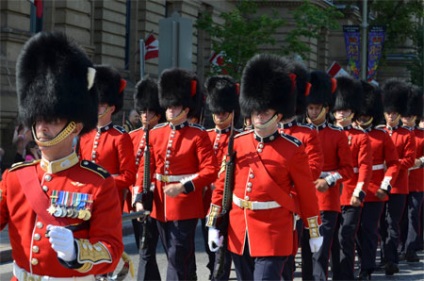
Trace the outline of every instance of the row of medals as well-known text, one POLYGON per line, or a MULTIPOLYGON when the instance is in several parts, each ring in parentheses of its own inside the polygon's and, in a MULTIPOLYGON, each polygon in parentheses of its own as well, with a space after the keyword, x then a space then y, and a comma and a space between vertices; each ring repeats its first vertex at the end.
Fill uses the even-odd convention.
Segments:
POLYGON ((52 215, 56 217, 63 217, 76 218, 84 220, 89 220, 91 217, 91 213, 89 209, 82 209, 78 210, 74 208, 70 207, 58 206, 50 205, 49 209, 48 207, 48 212, 52 215))

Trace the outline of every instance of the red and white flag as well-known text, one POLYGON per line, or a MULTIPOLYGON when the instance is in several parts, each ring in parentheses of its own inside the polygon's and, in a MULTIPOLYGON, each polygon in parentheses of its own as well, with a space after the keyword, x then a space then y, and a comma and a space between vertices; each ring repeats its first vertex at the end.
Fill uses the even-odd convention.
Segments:
POLYGON ((224 64, 224 57, 225 53, 222 51, 219 53, 217 53, 213 51, 211 56, 209 60, 209 61, 211 65, 219 66, 223 66, 224 64))
POLYGON ((42 18, 43 14, 43 4, 42 0, 29 0, 29 2, 30 2, 35 6, 36 10, 36 17, 38 18, 42 18))
POLYGON ((159 42, 157 38, 152 34, 150 34, 145 41, 145 60, 156 58, 159 56, 159 42))
POLYGON ((327 72, 331 77, 336 78, 342 76, 350 76, 349 73, 342 68, 341 65, 336 62, 333 62, 333 63, 330 67, 327 72))

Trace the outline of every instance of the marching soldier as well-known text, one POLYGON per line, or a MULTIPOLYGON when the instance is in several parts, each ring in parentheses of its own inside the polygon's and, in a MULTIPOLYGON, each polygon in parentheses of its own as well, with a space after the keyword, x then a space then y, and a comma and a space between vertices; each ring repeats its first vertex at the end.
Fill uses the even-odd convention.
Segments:
MULTIPOLYGON (((157 222, 160 237, 168 258, 167 280, 196 280, 196 268, 194 252, 194 239, 197 222, 204 214, 202 198, 204 186, 210 185, 216 178, 218 166, 210 141, 206 132, 201 126, 188 123, 188 119, 196 115, 202 97, 201 86, 195 74, 183 69, 174 68, 165 70, 161 75, 159 83, 159 101, 162 108, 166 108, 165 116, 168 122, 158 125, 150 131, 151 157, 151 178, 154 179, 155 187, 153 197, 153 207, 151 215, 157 222)), ((143 210, 142 201, 136 201, 135 205, 137 210, 143 210)), ((142 187, 142 177, 138 177, 135 186, 142 187)), ((144 174, 144 167, 140 164, 138 175, 144 174)))
MULTIPOLYGON (((219 163, 226 160, 224 158, 227 153, 229 140, 232 129, 234 135, 241 132, 233 127, 236 124, 240 114, 239 99, 239 84, 235 82, 233 78, 229 76, 222 75, 218 76, 212 76, 206 81, 207 97, 206 102, 212 115, 215 128, 207 130, 209 138, 213 146, 213 150, 219 163)), ((232 262, 230 253, 227 250, 225 257, 225 263, 222 275, 211 279, 214 280, 228 280, 229 278, 232 262)), ((205 217, 207 214, 211 201, 213 185, 206 187, 204 197, 205 217)), ((213 257, 208 267, 211 271, 211 276, 213 273, 215 257, 215 253, 211 253, 206 242, 206 251, 210 253, 213 257)), ((206 238, 207 243, 207 227, 205 225, 206 238)), ((202 225, 206 224, 204 220, 202 225)))
POLYGON ((363 96, 363 91, 361 82, 352 78, 347 76, 336 78, 337 82, 337 87, 334 105, 331 109, 335 120, 335 125, 342 128, 348 140, 348 144, 351 152, 354 169, 354 176, 346 180, 342 180, 343 187, 340 197, 341 210, 340 221, 337 225, 332 249, 333 257, 332 262, 333 280, 354 280, 355 240, 356 233, 361 215, 362 203, 365 197, 371 176, 372 168, 372 154, 370 141, 367 135, 362 129, 354 128, 352 122, 360 108, 363 96))
POLYGON ((405 215, 406 219, 405 223, 407 226, 403 235, 405 239, 403 248, 406 261, 411 262, 418 262, 419 258, 415 251, 418 249, 420 218, 419 214, 422 206, 424 191, 424 173, 423 169, 424 165, 424 129, 416 127, 417 119, 423 118, 423 91, 418 86, 410 85, 410 93, 409 93, 406 113, 401 118, 402 124, 410 128, 414 134, 416 146, 416 153, 414 166, 409 169, 409 193, 407 199, 407 211, 405 215))
POLYGON ((357 241, 358 253, 360 264, 359 280, 369 280, 376 267, 376 255, 378 244, 378 230, 380 218, 382 214, 385 202, 387 201, 391 186, 396 180, 399 168, 398 157, 394 144, 388 133, 384 130, 377 127, 383 119, 383 108, 381 92, 379 88, 376 88, 368 82, 362 82, 364 91, 364 97, 363 102, 357 114, 356 122, 360 128, 366 131, 371 144, 372 157, 373 161, 371 178, 368 187, 364 200, 359 227, 357 234, 357 241))
POLYGON ((41 32, 32 37, 24 46, 18 59, 17 68, 17 88, 20 118, 28 128, 32 129, 33 136, 41 151, 41 160, 18 164, 5 172, 1 183, 0 202, 0 225, 1 229, 8 225, 14 263, 13 268, 14 280, 94 280, 94 275, 111 271, 116 267, 123 251, 121 215, 113 179, 102 167, 85 160, 80 161, 73 150, 72 143, 74 137, 84 134, 96 126, 98 101, 96 89, 93 85, 95 73, 92 63, 82 49, 62 33, 53 33, 41 32))
POLYGON ((311 90, 306 100, 307 107, 306 112, 307 121, 312 124, 317 128, 324 157, 323 171, 321 173, 320 178, 315 181, 316 194, 321 215, 322 225, 320 230, 321 234, 324 238, 323 244, 319 252, 312 254, 307 246, 309 234, 305 231, 302 238, 302 278, 305 280, 326 280, 328 276, 328 271, 329 255, 332 245, 332 241, 339 215, 341 211, 340 202, 340 185, 342 180, 346 180, 352 177, 353 173, 352 158, 347 137, 340 128, 328 123, 326 118, 331 102, 331 97, 335 92, 337 88, 337 80, 330 78, 329 75, 321 71, 313 71, 311 74, 311 90))
POLYGON ((397 250, 400 237, 400 223, 406 204, 406 197, 409 192, 408 187, 408 169, 414 165, 415 157, 415 139, 409 129, 400 126, 400 118, 406 113, 409 88, 406 82, 393 78, 386 81, 382 86, 384 113, 386 124, 383 128, 388 132, 392 139, 398 153, 400 166, 398 175, 392 186, 389 196, 389 200, 385 203, 385 213, 382 217, 380 224, 380 228, 382 243, 382 262, 385 263, 385 271, 386 275, 392 275, 399 272, 398 263, 399 259, 397 250))
MULTIPOLYGON (((285 262, 293 249, 293 241, 294 213, 300 213, 311 234, 310 245, 312 252, 318 251, 322 242, 318 229, 320 222, 318 208, 314 194, 314 186, 311 173, 308 167, 307 157, 303 146, 299 140, 291 136, 279 133, 278 122, 283 118, 290 118, 294 107, 295 97, 295 75, 291 73, 292 67, 289 62, 280 57, 272 55, 257 55, 248 62, 243 72, 241 85, 240 106, 244 115, 251 118, 254 129, 237 135, 234 140, 235 161, 234 166, 234 189, 232 193, 232 206, 229 212, 228 241, 228 249, 231 253, 236 270, 237 280, 280 280, 285 262), (293 184, 298 195, 299 209, 295 208, 295 203, 290 195, 293 184)), ((209 234, 209 242, 211 250, 215 250, 215 246, 222 246, 222 240, 218 229, 223 197, 227 193, 224 189, 225 172, 221 172, 216 183, 206 224, 210 227, 209 234)))
POLYGON ((99 95, 98 120, 97 128, 80 138, 79 143, 79 151, 80 159, 87 160, 100 165, 112 174, 119 194, 121 205, 123 211, 124 201, 130 187, 135 181, 136 170, 132 144, 131 139, 128 134, 123 128, 112 123, 112 116, 120 111, 123 105, 123 97, 126 81, 122 79, 116 69, 108 66, 99 65, 95 67, 97 73, 94 86, 96 87, 99 95))
MULTIPOLYGON (((305 124, 297 121, 295 117, 303 115, 306 110, 306 96, 308 96, 310 92, 309 73, 305 66, 298 62, 293 62, 294 67, 293 71, 296 76, 296 85, 297 91, 295 111, 296 112, 296 116, 282 120, 279 125, 281 132, 293 136, 300 140, 305 147, 305 151, 308 157, 308 163, 314 180, 318 179, 321 173, 323 164, 323 156, 317 130, 310 124, 305 124)), ((295 267, 295 255, 297 254, 299 241, 301 241, 301 236, 303 232, 303 225, 301 220, 297 220, 296 231, 293 232, 295 244, 293 248, 293 252, 288 259, 284 268, 283 275, 283 280, 293 280, 293 278, 295 267)), ((296 192, 292 192, 292 196, 296 196, 296 192)))
MULTIPOLYGON (((157 125, 164 117, 163 109, 159 106, 158 87, 157 82, 150 78, 146 78, 136 84, 136 92, 134 96, 135 110, 140 113, 141 119, 142 127, 130 132, 130 136, 133 144, 135 158, 135 162, 137 169, 144 164, 145 159, 143 158, 146 145, 146 134, 148 134, 150 129, 157 125)), ((156 224, 156 220, 150 216, 146 216, 145 222, 141 223, 137 220, 133 220, 134 231, 137 247, 140 253, 137 280, 141 281, 148 280, 161 280, 161 278, 156 260, 156 249, 159 235, 156 224), (145 234, 144 248, 140 248, 139 242, 143 231, 145 234), (146 227, 145 231, 142 227, 146 227)), ((132 194, 140 194, 137 186, 133 186, 132 194)), ((143 177, 142 173, 137 177, 143 177)))

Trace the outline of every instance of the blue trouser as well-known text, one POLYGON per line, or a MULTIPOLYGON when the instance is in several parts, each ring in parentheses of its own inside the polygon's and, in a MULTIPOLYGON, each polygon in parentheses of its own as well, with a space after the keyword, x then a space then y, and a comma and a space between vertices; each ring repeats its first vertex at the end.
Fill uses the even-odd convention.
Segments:
POLYGON ((365 202, 362 211, 359 229, 357 235, 358 257, 359 255, 361 272, 367 272, 370 274, 375 270, 376 266, 376 255, 377 251, 379 234, 378 233, 378 225, 384 208, 385 202, 380 202, 365 202))
POLYGON ((156 251, 158 239, 159 235, 157 227, 156 220, 148 216, 145 222, 141 223, 141 229, 140 236, 143 232, 145 226, 146 228, 146 236, 143 245, 139 250, 139 262, 137 274, 137 281, 154 280, 161 280, 161 278, 156 259, 156 251))
POLYGON ((197 280, 196 272, 195 249, 195 232, 198 221, 198 219, 189 219, 187 220, 182 220, 163 222, 157 222, 158 228, 161 241, 168 259, 167 276, 166 280, 197 280))
POLYGON ((419 247, 419 233, 421 225, 420 216, 420 211, 422 207, 423 201, 424 192, 410 192, 408 196, 408 224, 406 240, 405 245, 405 253, 411 252, 415 252, 419 247))

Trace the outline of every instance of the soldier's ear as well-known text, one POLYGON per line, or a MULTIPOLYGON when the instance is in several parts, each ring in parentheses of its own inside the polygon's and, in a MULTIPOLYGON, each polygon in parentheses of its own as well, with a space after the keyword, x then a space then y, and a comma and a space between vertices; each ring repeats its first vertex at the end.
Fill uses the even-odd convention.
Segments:
POLYGON ((277 122, 280 122, 282 120, 283 116, 283 114, 282 113, 278 113, 277 116, 277 122))
POLYGON ((76 123, 76 127, 73 132, 74 133, 77 135, 79 135, 81 131, 82 130, 84 125, 82 124, 84 123, 78 122, 80 123, 76 123))

